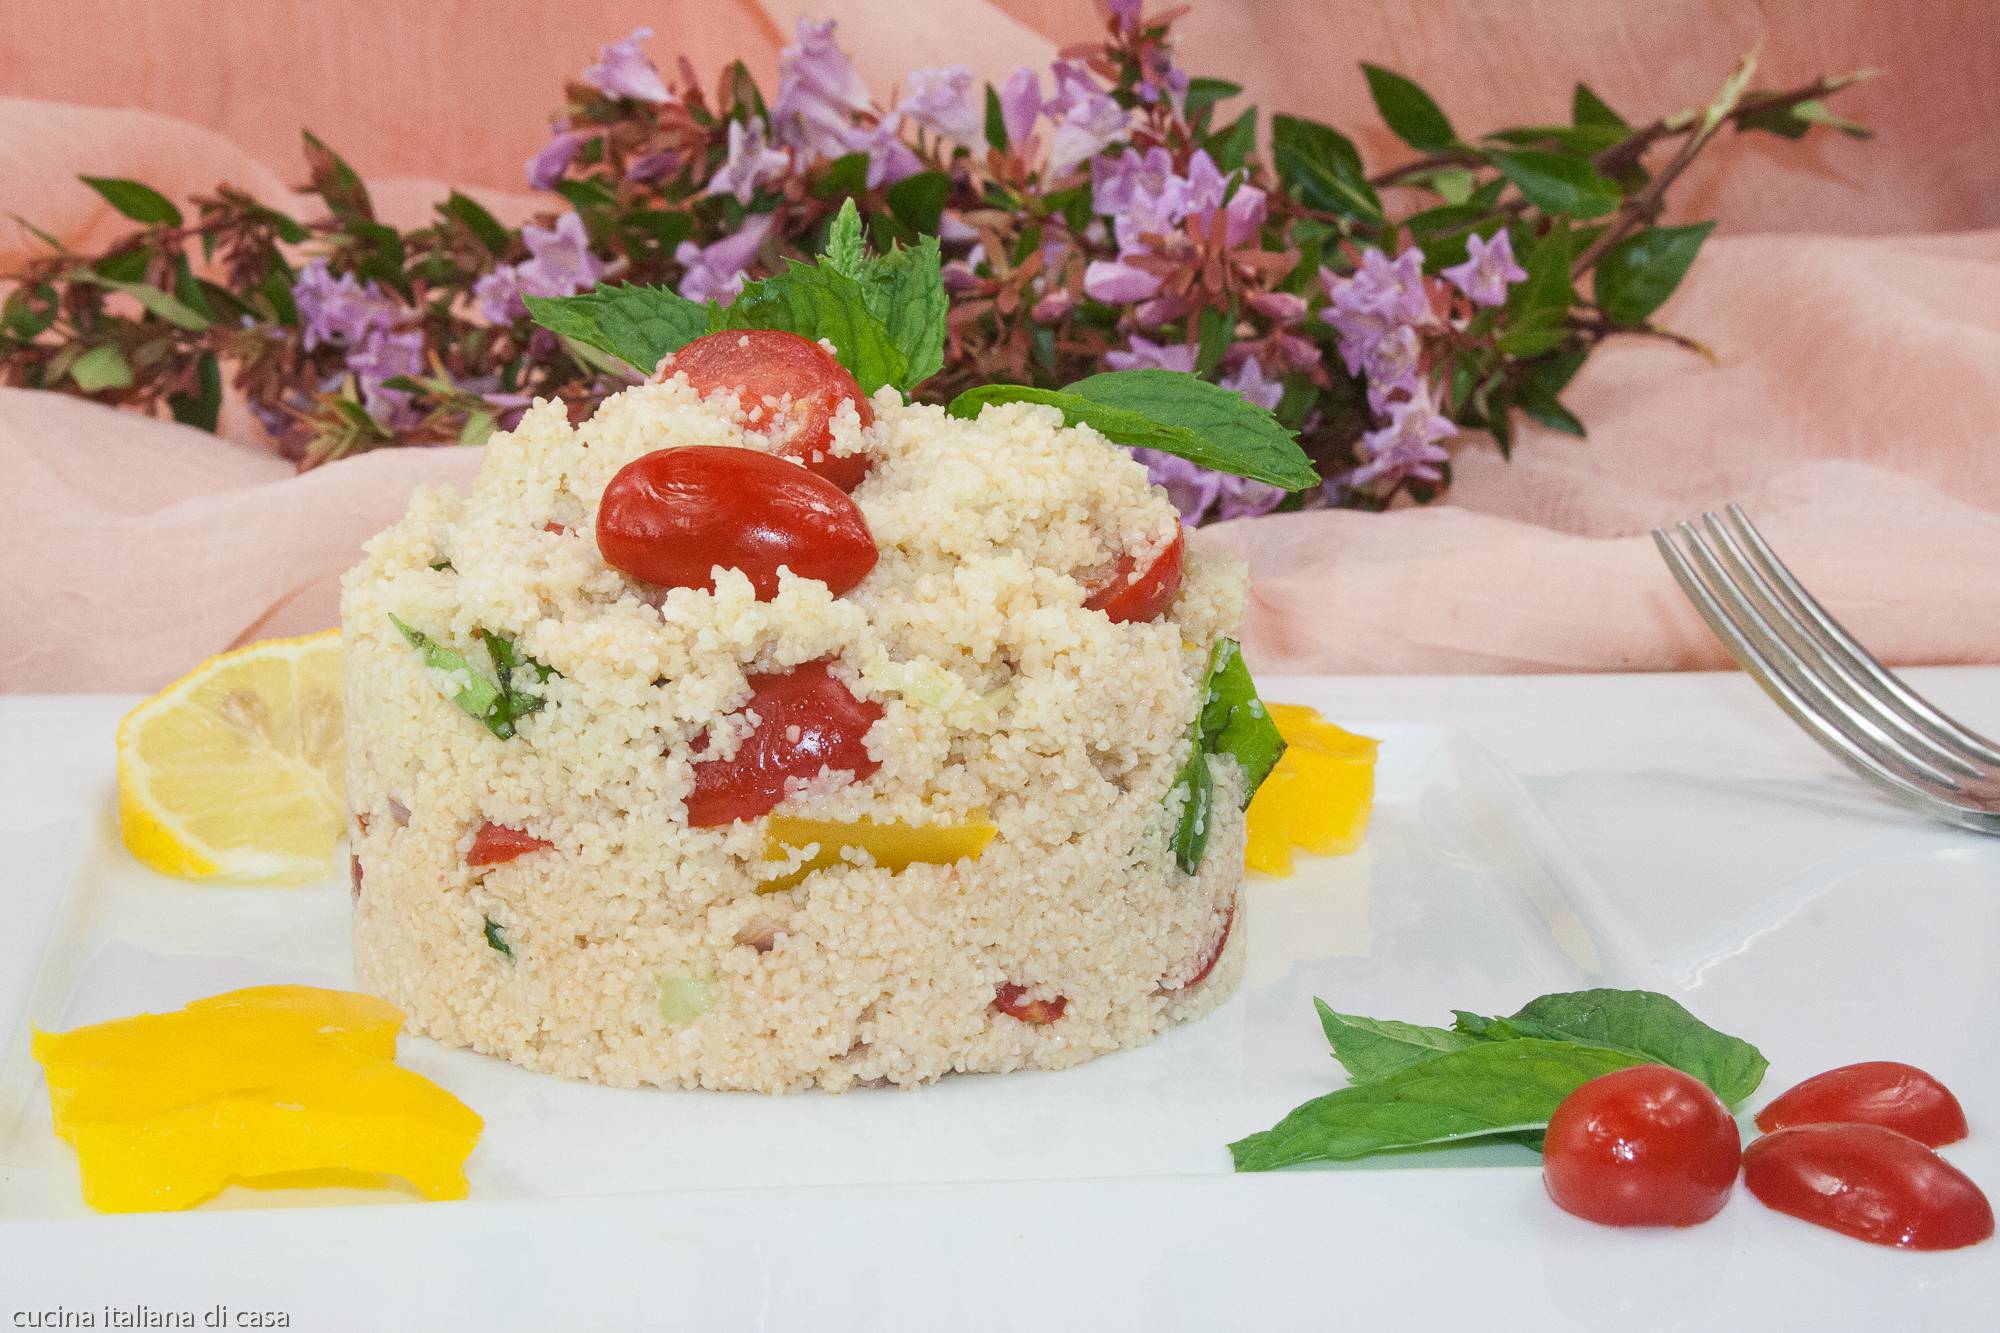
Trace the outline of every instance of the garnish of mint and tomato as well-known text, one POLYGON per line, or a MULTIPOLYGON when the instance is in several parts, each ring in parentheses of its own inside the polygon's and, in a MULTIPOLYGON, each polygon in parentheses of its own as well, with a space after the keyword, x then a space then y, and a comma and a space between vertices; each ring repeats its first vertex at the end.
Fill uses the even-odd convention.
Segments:
POLYGON ((1950 1249, 1978 1243, 1994 1234, 1994 1212, 1979 1187, 1934 1149, 1966 1137, 1967 1122, 1956 1098, 1932 1076, 1908 1064, 1880 1061, 1844 1066, 1810 1078, 1769 1103, 1755 1118, 1762 1135, 1745 1147, 1730 1107, 1748 1099, 1762 1082, 1768 1063, 1753 1045, 1708 1027, 1667 995, 1600 989, 1541 996, 1505 1019, 1458 1011, 1450 1028, 1340 1014, 1316 999, 1323 1032, 1351 1084, 1296 1108, 1275 1126, 1229 1145, 1238 1171, 1259 1171, 1401 1150, 1511 1140, 1540 1148, 1546 1190, 1557 1205, 1582 1218, 1609 1225, 1694 1225, 1712 1217, 1726 1205, 1740 1170, 1747 1190, 1770 1208, 1873 1243, 1909 1249, 1950 1249))

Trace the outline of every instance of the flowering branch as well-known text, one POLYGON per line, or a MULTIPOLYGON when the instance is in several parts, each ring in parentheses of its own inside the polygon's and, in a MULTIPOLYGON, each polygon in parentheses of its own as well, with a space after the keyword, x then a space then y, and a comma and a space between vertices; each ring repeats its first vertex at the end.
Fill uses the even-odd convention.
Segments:
POLYGON ((328 147, 305 135, 309 206, 298 218, 225 185, 182 208, 139 181, 85 178, 135 229, 94 254, 58 244, 17 270, 0 316, 0 382, 69 392, 215 429, 226 375, 287 454, 309 467, 374 447, 481 441, 539 397, 562 397, 580 414, 631 380, 633 368, 529 320, 525 298, 568 297, 609 281, 668 286, 692 301, 728 305, 752 282, 824 248, 831 219, 851 199, 878 248, 938 236, 950 295, 943 365, 918 391, 936 401, 997 381, 1054 389, 1108 368, 1194 371, 1268 409, 1301 437, 1327 485, 1298 495, 1166 455, 1142 455, 1191 523, 1327 502, 1370 508, 1437 497, 1450 482, 1450 450, 1480 430, 1508 451, 1519 417, 1582 435, 1559 395, 1602 338, 1654 335, 1710 355, 1652 319, 1694 260, 1710 225, 1659 226, 1672 184, 1723 127, 1798 138, 1819 125, 1865 135, 1824 103, 1864 73, 1770 93, 1751 89, 1748 60, 1710 103, 1633 126, 1584 86, 1576 90, 1571 121, 1462 138, 1431 95, 1394 71, 1363 66, 1379 112, 1417 157, 1373 173, 1336 128, 1292 115, 1271 117, 1269 159, 1258 156, 1259 109, 1231 108, 1240 88, 1185 72, 1167 13, 1148 17, 1137 0, 1101 0, 1101 39, 982 88, 964 67, 913 70, 898 98, 878 102, 835 42, 832 23, 801 23, 770 102, 738 61, 705 88, 684 60, 664 72, 645 54, 646 28, 609 44, 567 89, 547 144, 525 165, 529 183, 560 205, 518 229, 454 192, 426 225, 402 232, 378 221, 362 179, 328 147), (1392 185, 1425 198, 1395 213, 1378 192, 1392 185))

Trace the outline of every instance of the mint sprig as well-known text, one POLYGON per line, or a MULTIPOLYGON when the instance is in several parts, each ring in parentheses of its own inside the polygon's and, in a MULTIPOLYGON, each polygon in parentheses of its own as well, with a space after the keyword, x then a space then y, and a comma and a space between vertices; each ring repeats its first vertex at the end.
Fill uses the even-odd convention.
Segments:
POLYGON ((1240 395, 1186 372, 1144 369, 1098 373, 1055 391, 1005 383, 976 386, 959 394, 946 409, 953 416, 972 419, 989 403, 1030 402, 1058 408, 1069 426, 1087 425, 1115 443, 1167 452, 1207 468, 1297 491, 1317 486, 1321 481, 1293 434, 1265 409, 1240 395))
POLYGON ((531 677, 537 685, 556 675, 552 668, 518 653, 511 639, 483 630, 477 631, 493 662, 497 683, 475 667, 469 658, 390 613, 388 617, 395 629, 422 657, 426 667, 440 673, 439 690, 464 713, 485 725, 494 736, 504 740, 514 737, 518 720, 540 709, 546 701, 539 690, 524 690, 515 686, 516 677, 531 677))
POLYGON ((534 321, 567 339, 606 353, 649 375, 666 356, 705 334, 731 329, 776 329, 827 341, 866 394, 888 384, 907 394, 943 367, 946 303, 937 238, 923 236, 913 248, 894 246, 887 254, 869 255, 859 214, 850 198, 830 226, 827 248, 816 264, 790 263, 785 272, 748 284, 730 305, 694 302, 665 287, 604 286, 574 297, 524 298, 534 321))
POLYGON ((1236 640, 1223 638, 1213 645, 1202 683, 1202 706, 1191 727, 1191 751, 1169 791, 1186 793, 1171 841, 1181 871, 1193 875, 1200 867, 1212 827, 1213 781, 1206 762, 1210 754, 1226 754, 1235 759, 1245 772, 1245 807, 1284 753, 1285 743, 1257 694, 1236 640))

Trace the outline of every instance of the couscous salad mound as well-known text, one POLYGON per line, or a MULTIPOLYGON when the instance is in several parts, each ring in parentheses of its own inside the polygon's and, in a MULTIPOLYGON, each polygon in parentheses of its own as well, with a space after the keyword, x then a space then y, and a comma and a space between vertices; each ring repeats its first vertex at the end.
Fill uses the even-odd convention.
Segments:
MULTIPOLYGON (((343 607, 357 975, 405 1011, 412 1030, 537 1069, 598 1082, 768 1091, 917 1083, 953 1072, 1065 1067, 1151 1038, 1222 1003, 1242 975, 1243 806, 1283 749, 1230 639, 1247 591, 1241 567, 1188 549, 1173 504, 1065 392, 1040 400, 912 404, 889 379, 864 388, 828 339, 757 327, 679 339, 652 376, 573 425, 560 402, 536 402, 513 430, 493 436, 470 496, 426 490, 345 579, 343 607)), ((1189 426, 1166 425, 1171 447, 1209 449, 1189 426)), ((1135 412, 1104 415, 1111 435, 1135 412)))

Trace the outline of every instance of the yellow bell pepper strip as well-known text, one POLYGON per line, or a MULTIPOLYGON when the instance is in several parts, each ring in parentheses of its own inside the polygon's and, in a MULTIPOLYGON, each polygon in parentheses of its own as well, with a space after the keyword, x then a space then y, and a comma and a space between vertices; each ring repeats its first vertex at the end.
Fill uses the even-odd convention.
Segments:
POLYGON ((796 869, 758 884, 758 893, 778 892, 795 886, 813 871, 844 864, 843 850, 866 851, 876 864, 898 872, 913 864, 948 864, 964 858, 978 858, 998 831, 982 814, 961 824, 919 826, 866 820, 830 821, 773 815, 766 827, 766 860, 785 860, 794 852, 816 844, 817 850, 796 869))
POLYGON ((1291 849, 1295 846, 1320 855, 1342 855, 1357 849, 1363 841, 1372 805, 1377 741, 1329 724, 1313 709, 1297 705, 1271 704, 1267 709, 1288 747, 1247 812, 1246 864, 1253 869, 1276 875, 1291 874, 1291 849))
POLYGON ((298 986, 270 986, 212 996, 170 1013, 145 1014, 61 1033, 34 1032, 32 1053, 45 1069, 55 1130, 77 1148, 86 1202, 104 1211, 146 1211, 190 1207, 235 1181, 260 1185, 407 1181, 429 1198, 458 1198, 467 1192, 463 1166, 484 1127, 479 1117, 438 1085, 393 1063, 403 1014, 392 1005, 366 995, 298 986))
POLYGON ((338 1171, 401 1178, 430 1200, 464 1198, 468 1188, 463 1166, 483 1130, 483 1120, 446 1091, 420 1075, 387 1062, 338 1054, 307 1059, 272 1083, 209 1100, 129 1118, 78 1121, 72 1127, 86 1203, 104 1213, 184 1209, 218 1194, 230 1181, 304 1172, 338 1171))

